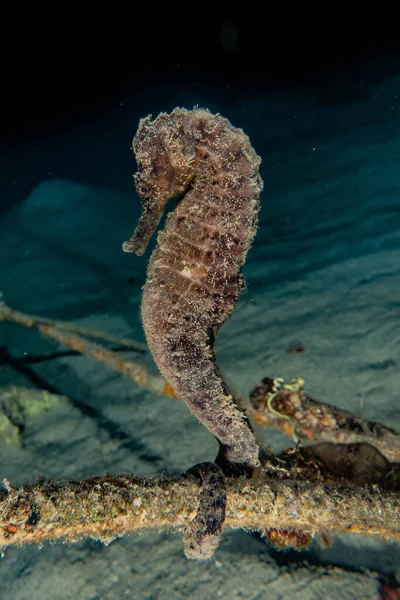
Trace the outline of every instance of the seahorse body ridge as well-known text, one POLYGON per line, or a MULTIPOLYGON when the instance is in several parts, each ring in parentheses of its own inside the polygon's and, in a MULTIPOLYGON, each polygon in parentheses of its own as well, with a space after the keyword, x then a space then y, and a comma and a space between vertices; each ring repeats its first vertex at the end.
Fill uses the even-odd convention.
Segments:
POLYGON ((141 313, 147 341, 160 371, 196 416, 218 439, 225 449, 225 456, 231 462, 255 466, 259 464, 257 444, 245 414, 237 407, 222 378, 215 361, 214 340, 222 325, 231 314, 243 288, 241 269, 256 231, 262 182, 259 173, 260 160, 243 131, 232 126, 228 120, 205 109, 188 110, 176 107, 170 114, 162 113, 153 121, 150 116, 141 120, 133 143, 138 169, 135 179, 137 192, 142 202, 142 214, 134 234, 123 246, 124 251, 143 254, 151 236, 159 224, 166 202, 174 197, 177 205, 167 216, 164 229, 158 233, 157 244, 151 256, 143 292, 141 313))

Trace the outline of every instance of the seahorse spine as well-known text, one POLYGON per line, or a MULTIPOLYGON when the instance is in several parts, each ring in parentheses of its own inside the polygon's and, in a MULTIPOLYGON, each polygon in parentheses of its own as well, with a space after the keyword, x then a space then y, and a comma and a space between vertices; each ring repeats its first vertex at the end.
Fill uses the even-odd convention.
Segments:
POLYGON ((142 201, 142 215, 135 233, 123 246, 125 251, 143 254, 152 234, 157 227, 168 199, 175 198, 177 202, 175 209, 167 215, 165 227, 158 235, 156 247, 151 256, 143 290, 141 314, 148 345, 162 374, 197 417, 223 445, 227 461, 254 466, 259 464, 257 443, 245 414, 239 409, 222 378, 215 359, 214 340, 222 325, 233 311, 244 285, 241 270, 256 231, 262 182, 259 173, 260 160, 243 131, 232 126, 227 119, 203 109, 188 110, 177 108, 170 114, 162 113, 153 121, 148 117, 141 120, 133 145, 138 167, 135 178, 137 191, 142 201))

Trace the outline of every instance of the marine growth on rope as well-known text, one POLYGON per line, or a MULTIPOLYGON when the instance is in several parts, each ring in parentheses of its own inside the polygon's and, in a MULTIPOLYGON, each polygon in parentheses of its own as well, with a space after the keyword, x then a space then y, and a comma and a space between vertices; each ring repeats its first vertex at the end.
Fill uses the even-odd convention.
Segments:
POLYGON ((151 256, 143 293, 141 313, 147 341, 155 361, 164 377, 196 416, 222 444, 228 462, 257 466, 259 462, 256 440, 245 414, 239 409, 222 378, 215 360, 214 340, 222 325, 232 313, 244 285, 241 269, 256 231, 262 182, 259 173, 260 160, 243 131, 232 126, 228 120, 203 109, 188 110, 177 108, 169 114, 163 113, 153 120, 150 116, 141 120, 133 144, 138 170, 135 177, 136 189, 142 203, 142 214, 134 234, 123 246, 124 251, 143 255, 152 233, 156 230, 168 199, 175 199, 174 207, 167 217, 164 229, 159 232, 156 247, 151 256))

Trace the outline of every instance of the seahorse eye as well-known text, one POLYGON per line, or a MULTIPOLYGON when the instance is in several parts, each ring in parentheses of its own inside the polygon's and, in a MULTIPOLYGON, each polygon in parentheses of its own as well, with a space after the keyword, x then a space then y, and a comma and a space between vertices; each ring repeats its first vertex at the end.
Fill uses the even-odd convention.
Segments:
POLYGON ((150 195, 151 193, 151 187, 143 183, 142 185, 140 182, 138 182, 137 187, 137 193, 142 197, 146 197, 150 195))

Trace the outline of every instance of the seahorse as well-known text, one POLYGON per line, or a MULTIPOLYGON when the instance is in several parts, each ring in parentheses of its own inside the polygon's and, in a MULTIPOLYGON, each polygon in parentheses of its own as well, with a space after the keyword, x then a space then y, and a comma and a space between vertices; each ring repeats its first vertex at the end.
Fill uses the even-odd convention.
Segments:
POLYGON ((133 144, 138 170, 135 176, 136 190, 142 202, 142 213, 134 234, 123 246, 124 251, 143 255, 152 234, 157 228, 168 200, 175 199, 175 207, 167 216, 164 229, 158 233, 157 243, 150 259, 142 297, 141 316, 148 344, 158 368, 176 393, 196 416, 220 442, 225 459, 232 463, 255 467, 259 465, 258 446, 246 415, 238 406, 223 379, 216 363, 214 344, 216 335, 233 310, 244 287, 241 270, 258 226, 259 198, 263 185, 259 172, 260 160, 245 134, 220 115, 195 107, 192 111, 176 107, 170 114, 161 113, 153 121, 151 115, 141 120, 133 144))

